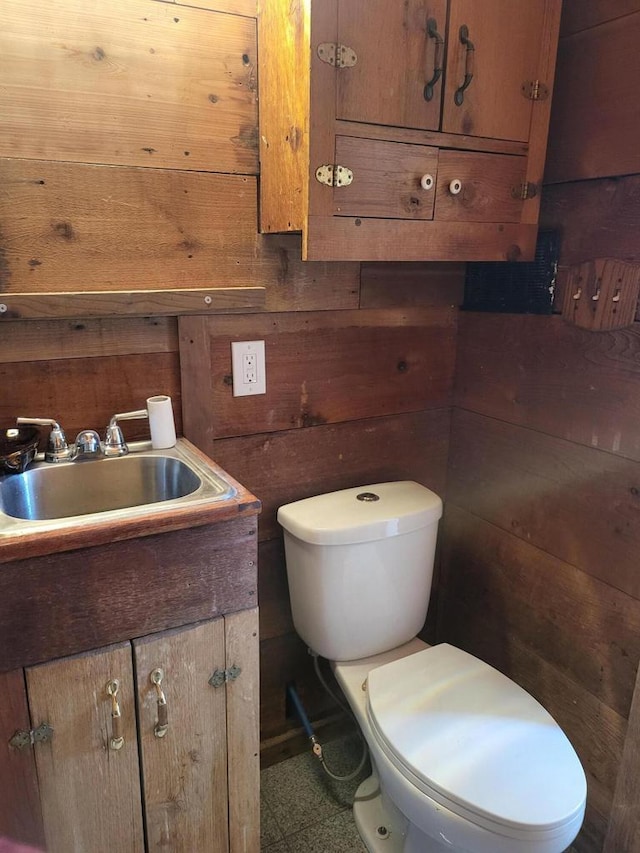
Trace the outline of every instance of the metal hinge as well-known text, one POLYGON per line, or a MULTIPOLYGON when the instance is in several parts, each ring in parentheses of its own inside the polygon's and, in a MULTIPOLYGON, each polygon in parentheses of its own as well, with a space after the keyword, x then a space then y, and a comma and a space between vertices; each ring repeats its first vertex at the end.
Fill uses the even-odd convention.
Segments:
POLYGON ((536 184, 529 182, 524 182, 512 188, 511 193, 512 198, 522 200, 532 199, 538 195, 538 187, 536 184))
POLYGON ((353 172, 347 168, 340 165, 326 164, 317 168, 315 175, 318 182, 331 187, 335 186, 338 187, 350 185, 353 181, 353 172))
POLYGON ((352 67, 356 65, 357 61, 357 55, 354 50, 345 45, 333 43, 322 43, 318 45, 317 53, 321 61, 338 68, 352 67))
POLYGON ((23 749, 36 743, 48 741, 52 739, 54 731, 50 725, 43 723, 38 728, 29 731, 23 730, 17 730, 9 741, 9 745, 18 749, 23 749))
POLYGON ((210 685, 217 688, 228 682, 236 680, 242 672, 241 667, 234 665, 228 669, 217 669, 213 674, 209 680, 210 685))
POLYGON ((526 81, 522 84, 521 89, 523 96, 534 101, 539 101, 546 100, 549 95, 549 91, 548 86, 538 80, 533 81, 526 81))

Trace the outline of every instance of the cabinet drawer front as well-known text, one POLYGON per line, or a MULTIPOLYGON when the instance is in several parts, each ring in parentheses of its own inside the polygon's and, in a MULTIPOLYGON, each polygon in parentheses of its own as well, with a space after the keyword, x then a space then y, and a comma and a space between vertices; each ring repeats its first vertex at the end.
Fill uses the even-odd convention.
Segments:
POLYGON ((525 179, 526 157, 468 152, 440 151, 435 212, 436 220, 494 222, 519 222, 524 202, 518 197, 514 197, 514 189, 518 190, 525 179), (452 182, 459 182, 460 188, 456 186, 452 187, 452 182))
POLYGON ((432 219, 435 195, 435 181, 438 165, 438 149, 426 146, 347 137, 336 137, 336 162, 353 171, 353 182, 348 186, 334 188, 334 211, 335 215, 405 219, 432 219), (422 189, 421 180, 427 174, 433 178, 432 189, 422 189))
POLYGON ((385 0, 340 0, 338 8, 338 41, 354 50, 357 55, 357 64, 337 71, 336 118, 402 127, 437 130, 439 125, 442 90, 442 76, 435 82, 431 101, 424 98, 425 85, 433 78, 436 55, 436 37, 427 34, 427 22, 432 18, 440 38, 444 36, 446 21, 446 0, 406 0, 402 3, 385 0))
POLYGON ((448 37, 447 70, 444 98, 442 131, 498 139, 528 141, 533 102, 522 95, 521 87, 524 82, 537 79, 539 74, 540 46, 543 41, 543 24, 547 0, 456 0, 451 1, 448 37), (464 83, 467 49, 460 39, 461 26, 468 26, 468 37, 473 44, 473 78, 464 92, 462 104, 458 106, 454 100, 456 91, 464 83))

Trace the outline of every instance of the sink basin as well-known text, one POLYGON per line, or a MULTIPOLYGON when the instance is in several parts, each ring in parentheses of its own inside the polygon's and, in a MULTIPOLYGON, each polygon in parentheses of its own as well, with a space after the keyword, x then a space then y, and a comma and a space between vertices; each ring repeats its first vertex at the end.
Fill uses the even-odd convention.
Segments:
POLYGON ((86 523, 87 519, 113 519, 135 516, 214 500, 221 500, 235 495, 235 489, 203 464, 197 456, 179 442, 174 449, 153 451, 148 443, 141 443, 141 450, 131 445, 133 452, 126 456, 57 463, 37 462, 22 473, 0 477, 0 533, 19 533, 21 528, 30 531, 86 523))

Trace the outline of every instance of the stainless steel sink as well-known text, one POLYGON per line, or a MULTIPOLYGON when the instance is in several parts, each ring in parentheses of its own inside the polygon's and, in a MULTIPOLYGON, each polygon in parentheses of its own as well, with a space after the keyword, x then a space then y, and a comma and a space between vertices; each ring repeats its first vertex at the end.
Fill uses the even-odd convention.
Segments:
POLYGON ((104 457, 80 461, 56 463, 37 462, 22 473, 0 477, 0 533, 34 532, 38 529, 49 530, 87 522, 87 518, 114 519, 128 517, 211 501, 223 500, 235 494, 235 489, 203 464, 199 458, 180 442, 170 450, 152 450, 149 443, 132 444, 130 455, 113 458, 104 457))

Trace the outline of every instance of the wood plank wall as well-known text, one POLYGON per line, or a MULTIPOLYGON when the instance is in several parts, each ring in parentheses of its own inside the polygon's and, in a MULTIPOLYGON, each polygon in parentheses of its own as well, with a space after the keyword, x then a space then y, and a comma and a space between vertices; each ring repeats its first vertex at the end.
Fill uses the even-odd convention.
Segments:
MULTIPOLYGON (((265 313, 209 318, 150 317, 67 321, 13 321, 0 323, 0 425, 10 426, 17 414, 59 418, 71 438, 85 426, 103 430, 113 412, 139 408, 150 394, 167 393, 173 397, 178 426, 265 502, 260 524, 260 583, 263 739, 278 742, 297 724, 285 714, 285 683, 296 678, 313 715, 325 713, 326 705, 311 686, 310 660, 292 628, 276 508, 280 503, 331 489, 397 477, 413 478, 444 491, 458 304, 464 275, 463 265, 301 263, 299 237, 257 235, 256 0, 198 0, 189 3, 125 0, 99 4, 73 0, 5 0, 0 38, 0 302, 2 294, 260 285, 266 287, 265 313), (234 400, 229 383, 231 339, 267 341, 267 395, 234 400)), ((136 421, 124 424, 128 438, 146 437, 145 423, 136 421)))
MULTIPOLYGON (((640 324, 619 332, 591 333, 565 324, 561 318, 462 313, 460 323, 443 548, 438 637, 454 642, 496 665, 540 699, 562 725, 583 760, 589 787, 587 818, 574 849, 588 853, 636 853, 640 848, 640 789, 636 765, 640 747, 640 694, 635 686, 640 654, 640 489, 640 324)), ((634 140, 640 128, 637 51, 627 52, 624 41, 640 19, 639 0, 566 0, 547 175, 555 182, 543 191, 543 224, 562 230, 562 266, 601 256, 639 262, 640 176, 640 162, 634 140), (611 81, 611 95, 605 103, 584 80, 611 81), (631 82, 633 100, 624 100, 623 89, 631 82)))

